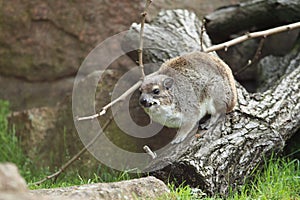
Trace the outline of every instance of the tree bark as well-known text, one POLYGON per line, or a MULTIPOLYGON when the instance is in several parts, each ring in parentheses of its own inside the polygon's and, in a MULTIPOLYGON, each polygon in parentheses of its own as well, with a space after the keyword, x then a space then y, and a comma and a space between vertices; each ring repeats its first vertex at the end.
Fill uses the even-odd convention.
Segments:
MULTIPOLYGON (((198 51, 201 49, 200 44, 200 38, 201 26, 202 24, 195 14, 186 10, 171 10, 161 11, 156 19, 150 24, 145 23, 144 32, 144 63, 150 63, 148 62, 156 63, 163 62, 171 58, 190 52, 194 51, 198 51)), ((138 39, 139 37, 140 24, 133 23, 131 27, 128 34, 127 34, 122 42, 122 48, 127 52, 129 51, 126 49, 138 49, 139 43, 138 39)), ((206 47, 212 45, 208 36, 205 31, 203 38, 203 46, 206 47)), ((138 61, 137 52, 133 52, 128 55, 135 61, 138 61)), ((147 74, 155 70, 153 69, 145 69, 147 74)))
POLYGON ((287 24, 299 21, 300 17, 300 1, 288 0, 283 1, 281 0, 263 0, 255 1, 253 0, 248 2, 222 8, 206 16, 205 15, 207 31, 209 35, 213 35, 212 39, 213 43, 219 43, 228 40, 230 35, 237 34, 242 31, 246 32, 250 30, 260 30, 278 26, 287 24))
MULTIPOLYGON (((268 160, 273 153, 277 153, 281 151, 285 145, 286 141, 300 128, 300 66, 299 59, 295 59, 288 64, 294 66, 294 70, 283 76, 281 80, 270 89, 263 93, 258 93, 250 94, 243 87, 237 83, 238 103, 233 112, 226 115, 226 119, 218 123, 216 127, 207 131, 199 130, 197 135, 189 135, 187 139, 176 145, 172 145, 159 154, 147 168, 147 170, 154 170, 153 175, 161 179, 168 181, 171 177, 175 178, 179 182, 183 181, 193 187, 197 187, 202 189, 209 194, 228 194, 229 189, 233 189, 243 184, 247 178, 251 177, 252 172, 265 160, 268 160)), ((187 17, 184 19, 177 15, 177 18, 169 18, 165 24, 161 24, 160 28, 148 24, 146 27, 145 37, 152 37, 152 43, 158 43, 165 48, 164 52, 165 58, 171 57, 175 54, 180 55, 182 50, 175 47, 159 37, 155 38, 155 34, 161 31, 165 33, 166 27, 170 27, 180 21, 186 33, 190 31, 188 26, 183 24, 193 21, 187 17), (173 53, 168 54, 172 49, 173 53)), ((185 44, 189 45, 185 49, 195 49, 195 44, 186 41, 182 41, 182 38, 191 38, 187 33, 184 37, 173 37, 172 40, 177 44, 185 44)), ((136 38, 137 33, 136 28, 132 28, 130 33, 126 38, 127 43, 130 43, 130 38, 136 38)), ((153 53, 150 48, 147 52, 147 58, 162 61, 157 58, 157 52, 153 53)), ((173 32, 168 34, 175 36, 173 32)))
POLYGON ((201 137, 197 138, 193 135, 187 140, 177 146, 173 146, 164 153, 158 156, 149 167, 153 169, 158 166, 163 165, 159 162, 168 162, 171 164, 153 174, 162 179, 167 180, 170 175, 179 180, 185 180, 186 183, 194 187, 199 187, 212 195, 218 193, 224 194, 228 193, 229 189, 244 184, 245 178, 250 176, 254 169, 266 159, 267 161, 274 152, 277 153, 281 151, 285 145, 285 142, 296 132, 300 125, 300 90, 300 66, 287 76, 275 87, 261 94, 250 94, 240 86, 238 86, 238 104, 233 112, 227 115, 225 120, 218 124, 214 130, 203 131, 199 130, 198 133, 201 137))

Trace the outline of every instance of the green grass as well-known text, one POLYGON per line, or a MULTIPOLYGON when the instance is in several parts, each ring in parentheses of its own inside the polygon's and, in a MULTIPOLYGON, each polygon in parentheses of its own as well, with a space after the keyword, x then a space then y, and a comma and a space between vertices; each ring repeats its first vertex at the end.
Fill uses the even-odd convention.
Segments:
MULTIPOLYGON (((56 170, 50 172, 49 168, 41 168, 34 164, 38 161, 33 161, 26 157, 26 156, 21 148, 20 142, 13 129, 8 127, 8 122, 7 118, 10 112, 9 107, 9 102, 0 100, 0 162, 10 162, 16 164, 18 168, 20 173, 24 178, 29 185, 30 189, 46 188, 63 187, 75 185, 79 185, 91 183, 106 182, 112 182, 131 179, 133 177, 130 173, 124 172, 120 172, 101 165, 98 166, 98 168, 94 169, 94 173, 90 173, 90 177, 82 176, 78 170, 72 170, 68 169, 58 177, 58 178, 54 183, 53 180, 49 180, 38 186, 32 185, 32 183, 40 180, 56 171, 56 170)), ((66 160, 70 159, 69 151, 65 153, 66 160)), ((85 170, 91 170, 90 168, 85 170)))
MULTIPOLYGON (((296 159, 294 160, 285 159, 281 158, 272 159, 266 163, 263 170, 257 172, 253 181, 245 185, 240 188, 239 192, 234 192, 229 195, 226 199, 231 200, 250 200, 254 199, 265 200, 296 200, 300 199, 300 161, 296 159)), ((168 195, 161 198, 162 199, 179 199, 181 200, 198 199, 212 200, 223 199, 217 196, 209 198, 204 196, 198 197, 193 195, 192 190, 189 186, 181 185, 175 189, 174 184, 169 185, 171 193, 168 195)))
MULTIPOLYGON (((192 198, 193 197, 192 193, 192 189, 187 185, 182 184, 178 187, 175 187, 174 183, 170 183, 172 184, 168 184, 168 186, 170 189, 170 193, 171 194, 167 195, 167 199, 174 199, 187 200, 192 198)), ((164 196, 161 200, 166 199, 164 196)))
POLYGON ((15 133, 13 129, 8 127, 8 124, 7 117, 9 113, 9 103, 5 101, 0 101, 0 153, 0 162, 10 162, 14 163, 18 166, 22 176, 26 178, 29 173, 30 173, 27 169, 30 164, 30 161, 25 157, 21 148, 20 143, 18 139, 15 135, 15 133))
POLYGON ((19 143, 17 139, 14 134, 14 131, 8 131, 8 127, 7 116, 9 113, 9 106, 8 102, 2 101, 0 101, 0 145, 1 143, 0 150, 1 154, 0 158, 0 162, 3 162, 8 160, 12 162, 17 163, 20 161, 23 162, 23 156, 22 151, 19 145, 19 143))
MULTIPOLYGON (((53 180, 49 180, 45 182, 40 185, 37 185, 31 184, 42 179, 46 176, 51 174, 51 172, 46 170, 42 171, 41 171, 37 174, 30 177, 27 181, 28 184, 30 189, 52 188, 72 186, 77 185, 97 183, 102 183, 115 182, 124 180, 128 180, 136 177, 140 175, 133 175, 127 172, 123 172, 117 171, 101 165, 99 165, 97 170, 89 177, 88 177, 81 175, 79 171, 73 170, 68 170, 67 168, 66 172, 62 173, 59 177, 55 182, 53 180)), ((86 169, 89 170, 91 169, 86 169)))
MULTIPOLYGON (((254 180, 245 185, 240 188, 239 192, 234 192, 229 195, 227 199, 239 200, 262 199, 260 200, 277 199, 300 199, 300 162, 296 159, 292 160, 280 158, 272 159, 266 163, 263 170, 256 173, 254 180)), ((39 180, 52 173, 54 173, 47 168, 37 168, 33 161, 27 158, 20 147, 20 142, 16 136, 14 130, 8 127, 7 116, 9 113, 9 103, 0 100, 0 162, 11 162, 17 165, 21 174, 29 184, 39 180)), ((133 176, 126 172, 121 172, 99 165, 97 169, 86 169, 95 171, 90 177, 82 176, 79 171, 67 169, 54 183, 53 180, 49 180, 39 186, 30 186, 30 189, 62 187, 92 183, 105 182, 112 182, 131 179, 133 176)), ((197 199, 201 199, 192 194, 192 190, 189 186, 181 185, 176 188, 172 182, 169 186, 171 193, 160 198, 164 200, 169 199, 178 199, 182 200, 197 199)), ((204 198, 202 195, 202 199, 212 200, 221 199, 220 197, 204 198)), ((69 157, 68 151, 65 155, 69 157)))
POLYGON ((242 187, 241 192, 232 195, 232 199, 260 199, 264 200, 273 199, 300 199, 300 163, 298 159, 292 160, 279 158, 275 159, 271 159, 265 166, 264 170, 257 172, 255 180, 251 183, 242 187))

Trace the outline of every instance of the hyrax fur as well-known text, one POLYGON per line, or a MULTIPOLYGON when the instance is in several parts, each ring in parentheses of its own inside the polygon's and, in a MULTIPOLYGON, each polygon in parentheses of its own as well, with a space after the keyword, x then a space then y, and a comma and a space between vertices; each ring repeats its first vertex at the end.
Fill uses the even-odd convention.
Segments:
POLYGON ((231 70, 222 60, 210 54, 201 52, 193 52, 172 59, 162 64, 157 73, 146 76, 140 88, 141 95, 139 100, 146 113, 155 121, 168 127, 175 128, 179 128, 178 132, 172 143, 178 143, 184 140, 189 133, 196 129, 198 122, 207 114, 211 115, 210 120, 205 123, 202 128, 208 129, 217 123, 218 120, 228 112, 232 111, 237 101, 237 97, 235 83, 231 70))

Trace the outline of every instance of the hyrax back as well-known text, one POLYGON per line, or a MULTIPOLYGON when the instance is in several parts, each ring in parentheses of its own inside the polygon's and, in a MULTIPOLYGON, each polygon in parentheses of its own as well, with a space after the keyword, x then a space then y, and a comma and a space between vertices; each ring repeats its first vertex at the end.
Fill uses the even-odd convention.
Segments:
POLYGON ((153 120, 168 127, 179 128, 178 134, 172 143, 180 143, 195 128, 200 119, 209 114, 212 116, 209 122, 205 124, 203 128, 209 128, 215 124, 223 116, 234 108, 237 98, 235 83, 231 70, 223 61, 213 55, 201 52, 194 52, 178 57, 174 58, 162 64, 157 74, 146 76, 140 88, 141 93, 140 102, 144 109, 153 120))

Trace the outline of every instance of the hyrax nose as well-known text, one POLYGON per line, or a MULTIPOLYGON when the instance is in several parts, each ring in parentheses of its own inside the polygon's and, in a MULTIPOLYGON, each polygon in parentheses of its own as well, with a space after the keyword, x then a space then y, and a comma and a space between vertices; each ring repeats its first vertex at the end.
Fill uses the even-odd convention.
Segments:
POLYGON ((146 107, 151 107, 152 104, 144 97, 141 97, 140 100, 140 104, 145 107, 148 108, 146 107))

